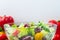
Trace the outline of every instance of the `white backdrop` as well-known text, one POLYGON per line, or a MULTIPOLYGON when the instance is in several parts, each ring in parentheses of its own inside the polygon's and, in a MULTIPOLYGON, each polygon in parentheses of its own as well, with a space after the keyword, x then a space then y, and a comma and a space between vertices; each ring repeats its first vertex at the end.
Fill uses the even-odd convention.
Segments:
POLYGON ((59 20, 60 18, 60 2, 59 4, 60 0, 0 0, 0 15, 12 15, 15 19, 16 23, 17 21, 21 22, 25 22, 26 21, 27 22, 32 21, 36 22, 37 21, 42 20, 46 21, 50 19, 54 19, 59 20))

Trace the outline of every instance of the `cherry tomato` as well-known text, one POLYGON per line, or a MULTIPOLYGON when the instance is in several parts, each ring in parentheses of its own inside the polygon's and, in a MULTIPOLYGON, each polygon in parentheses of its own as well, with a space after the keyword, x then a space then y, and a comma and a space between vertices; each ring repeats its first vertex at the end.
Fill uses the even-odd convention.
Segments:
POLYGON ((7 40, 7 37, 5 33, 4 32, 0 32, 0 40, 7 40))
POLYGON ((14 21, 13 17, 9 16, 8 17, 8 22, 11 26, 14 22, 14 21))
POLYGON ((12 25, 14 22, 14 20, 12 16, 8 16, 4 15, 5 16, 0 16, 0 28, 1 26, 4 31, 4 24, 7 24, 12 25))
POLYGON ((58 25, 57 26, 57 29, 54 37, 53 40, 60 40, 60 21, 57 22, 56 20, 50 20, 49 23, 54 24, 58 25))
POLYGON ((55 20, 49 20, 49 23, 53 24, 57 24, 57 21, 55 20))

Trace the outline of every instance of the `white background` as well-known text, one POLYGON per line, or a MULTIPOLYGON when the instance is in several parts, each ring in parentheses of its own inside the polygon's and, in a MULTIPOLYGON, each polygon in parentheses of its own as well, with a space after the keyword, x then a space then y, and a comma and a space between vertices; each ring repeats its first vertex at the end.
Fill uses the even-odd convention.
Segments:
POLYGON ((34 21, 34 22, 42 20, 47 21, 51 19, 54 19, 59 20, 60 18, 60 1, 58 0, 0 0, 0 15, 10 15, 14 17, 16 23, 17 21, 20 22, 25 22, 34 21))

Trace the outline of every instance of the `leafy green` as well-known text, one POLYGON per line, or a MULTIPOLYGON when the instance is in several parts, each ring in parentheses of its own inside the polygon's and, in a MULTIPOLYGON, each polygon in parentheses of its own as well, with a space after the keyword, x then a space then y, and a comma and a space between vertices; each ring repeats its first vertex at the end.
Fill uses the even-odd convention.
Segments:
POLYGON ((0 28, 0 32, 3 31, 1 27, 0 28))
POLYGON ((28 29, 23 27, 21 29, 20 27, 20 32, 18 36, 21 37, 25 35, 28 35, 28 29))
POLYGON ((48 25, 43 22, 39 22, 37 25, 37 26, 42 28, 44 30, 48 32, 50 32, 48 25))

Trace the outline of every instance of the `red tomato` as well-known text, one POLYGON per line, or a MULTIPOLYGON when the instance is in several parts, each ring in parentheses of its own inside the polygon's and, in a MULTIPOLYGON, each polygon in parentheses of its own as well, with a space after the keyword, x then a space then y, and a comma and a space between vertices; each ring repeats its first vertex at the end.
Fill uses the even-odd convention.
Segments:
POLYGON ((14 22, 14 21, 13 17, 9 16, 8 17, 9 20, 8 21, 11 26, 14 22))
POLYGON ((57 24, 57 21, 55 20, 49 20, 49 23, 53 24, 57 24))
POLYGON ((8 16, 5 15, 4 18, 4 24, 7 23, 8 23, 8 16))
POLYGON ((53 40, 60 40, 60 21, 57 22, 57 27, 55 39, 53 40), (57 36, 57 34, 58 34, 58 35, 57 36))
POLYGON ((4 26, 4 20, 3 22, 4 19, 1 15, 0 17, 0 26, 3 30, 4 29, 3 24, 4 26))
POLYGON ((49 23, 56 24, 57 25, 57 29, 54 37, 53 40, 60 40, 60 21, 57 22, 56 20, 50 20, 49 23))
POLYGON ((4 15, 3 18, 1 15, 0 18, 0 25, 4 31, 4 24, 7 24, 12 25, 14 22, 14 20, 12 16, 8 16, 4 15))
POLYGON ((55 36, 53 40, 60 40, 60 35, 59 34, 55 34, 55 36))
POLYGON ((0 32, 0 40, 6 40, 7 38, 5 33, 4 32, 0 32))

